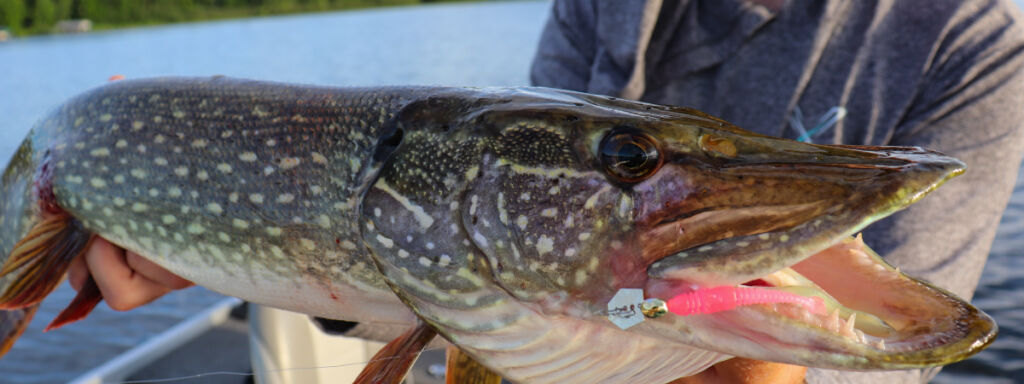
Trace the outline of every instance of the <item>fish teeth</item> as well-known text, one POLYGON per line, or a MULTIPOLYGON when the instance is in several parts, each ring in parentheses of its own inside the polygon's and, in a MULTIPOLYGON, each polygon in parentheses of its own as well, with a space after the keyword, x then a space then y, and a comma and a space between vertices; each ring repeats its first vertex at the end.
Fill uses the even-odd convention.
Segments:
POLYGON ((853 330, 856 334, 859 342, 863 344, 867 344, 867 342, 866 337, 864 333, 858 329, 853 330))
POLYGON ((840 334, 854 341, 858 340, 857 336, 854 332, 855 328, 854 329, 856 318, 856 313, 851 313, 849 317, 845 322, 842 327, 840 334))
POLYGON ((825 328, 833 332, 838 333, 839 331, 839 326, 838 309, 834 309, 831 313, 826 319, 824 324, 825 328))

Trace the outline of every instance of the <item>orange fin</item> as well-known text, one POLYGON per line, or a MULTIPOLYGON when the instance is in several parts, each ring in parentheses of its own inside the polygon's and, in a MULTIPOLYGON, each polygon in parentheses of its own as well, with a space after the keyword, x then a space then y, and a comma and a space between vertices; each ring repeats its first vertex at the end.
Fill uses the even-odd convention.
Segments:
POLYGON ((502 380, 501 376, 491 371, 454 345, 448 345, 446 352, 446 384, 500 384, 502 380))
POLYGON ((436 336, 436 330, 421 322, 416 326, 390 342, 377 352, 355 380, 353 384, 396 384, 401 383, 424 348, 436 336))
POLYGON ((45 219, 34 226, 13 248, 6 262, 0 270, 0 277, 20 270, 20 273, 0 296, 0 309, 19 309, 37 304, 51 292, 63 279, 72 259, 86 250, 93 239, 93 235, 81 227, 80 223, 69 216, 63 214, 45 219))
POLYGON ((65 325, 85 318, 103 298, 101 293, 97 285, 91 276, 90 276, 72 301, 44 330, 44 332, 56 329, 65 325))
POLYGON ((11 348, 18 337, 24 332, 40 305, 36 304, 25 308, 13 310, 0 310, 0 356, 5 355, 11 348))

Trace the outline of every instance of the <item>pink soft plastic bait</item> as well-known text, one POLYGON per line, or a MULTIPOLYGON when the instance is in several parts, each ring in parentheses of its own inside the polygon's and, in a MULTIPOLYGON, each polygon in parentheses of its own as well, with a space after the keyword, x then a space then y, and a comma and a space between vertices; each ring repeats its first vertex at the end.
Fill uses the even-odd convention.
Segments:
POLYGON ((701 289, 677 295, 666 302, 669 311, 681 316, 714 313, 733 309, 740 306, 769 303, 792 303, 801 305, 813 313, 824 314, 826 310, 822 298, 803 296, 783 291, 753 287, 722 286, 701 289))

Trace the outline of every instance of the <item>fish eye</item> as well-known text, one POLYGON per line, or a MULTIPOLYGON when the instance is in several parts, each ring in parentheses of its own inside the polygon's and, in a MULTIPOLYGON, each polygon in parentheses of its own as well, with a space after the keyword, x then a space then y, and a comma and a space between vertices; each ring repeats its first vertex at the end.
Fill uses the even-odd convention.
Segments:
POLYGON ((599 157, 606 171, 616 179, 623 182, 638 182, 652 175, 663 164, 659 148, 656 141, 648 135, 629 128, 616 128, 604 137, 599 147, 599 157))

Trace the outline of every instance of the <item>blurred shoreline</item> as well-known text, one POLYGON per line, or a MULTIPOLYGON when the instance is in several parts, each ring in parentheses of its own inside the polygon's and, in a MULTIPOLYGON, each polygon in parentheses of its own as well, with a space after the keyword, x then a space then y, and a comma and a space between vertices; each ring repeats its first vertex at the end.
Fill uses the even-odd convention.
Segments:
POLYGON ((0 0, 0 31, 4 31, 6 39, 39 35, 76 33, 169 24, 283 15, 312 13, 450 2, 465 2, 474 0, 152 0, 130 1, 72 0, 0 0), (88 25, 85 29, 67 27, 88 25))

